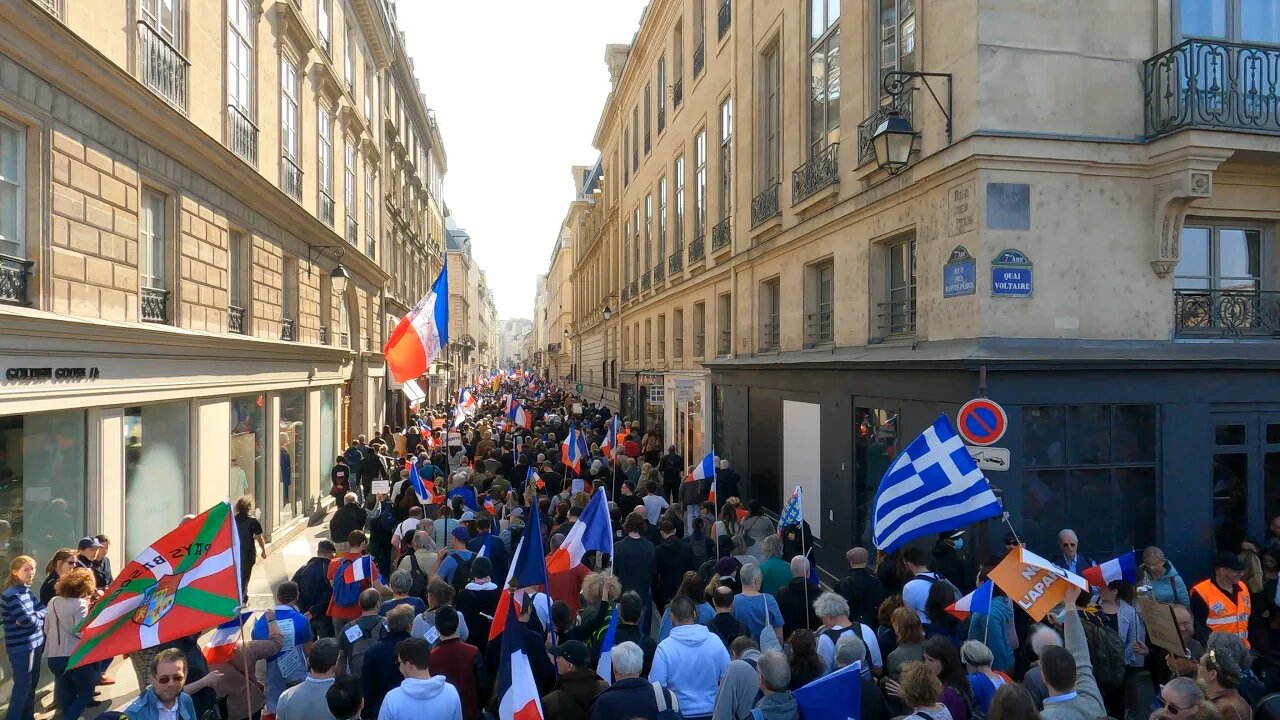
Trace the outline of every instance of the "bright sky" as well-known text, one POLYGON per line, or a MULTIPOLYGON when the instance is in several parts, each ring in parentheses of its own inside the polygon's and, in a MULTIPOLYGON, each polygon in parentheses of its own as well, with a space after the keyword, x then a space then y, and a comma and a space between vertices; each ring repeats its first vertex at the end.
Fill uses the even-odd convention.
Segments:
POLYGON ((439 122, 448 159, 445 199, 457 224, 471 234, 474 255, 494 292, 499 318, 532 317, 537 274, 547 273, 551 252, 575 189, 570 166, 594 164, 597 154, 591 143, 609 86, 605 44, 631 42, 645 0, 397 0, 397 13, 422 89, 439 122))

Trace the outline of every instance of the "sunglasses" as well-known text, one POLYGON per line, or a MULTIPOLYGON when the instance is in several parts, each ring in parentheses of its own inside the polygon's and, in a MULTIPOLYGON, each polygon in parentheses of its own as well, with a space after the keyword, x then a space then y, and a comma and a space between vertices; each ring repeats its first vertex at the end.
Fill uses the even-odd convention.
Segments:
POLYGON ((1170 713, 1174 714, 1178 714, 1184 709, 1173 703, 1167 702, 1161 695, 1157 695, 1157 700, 1162 707, 1170 713))
POLYGON ((185 679, 185 674, 176 674, 169 676, 171 675, 158 676, 155 678, 155 682, 161 685, 166 685, 172 683, 177 683, 181 684, 185 679))
POLYGON ((1070 542, 1063 542, 1060 544, 1064 547, 1076 547, 1078 543, 1070 542))

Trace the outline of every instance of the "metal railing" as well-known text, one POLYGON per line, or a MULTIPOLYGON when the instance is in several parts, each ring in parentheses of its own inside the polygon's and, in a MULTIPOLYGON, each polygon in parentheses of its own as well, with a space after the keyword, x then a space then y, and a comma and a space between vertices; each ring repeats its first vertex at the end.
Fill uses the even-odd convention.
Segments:
POLYGON ((705 349, 705 334, 701 332, 696 332, 693 337, 693 357, 697 358, 704 357, 705 349))
POLYGON ((621 293, 621 301, 626 302, 631 298, 630 286, 623 286, 621 293))
POLYGON ((731 218, 726 217, 712 229, 712 237, 711 248, 713 252, 717 251, 730 245, 732 241, 731 222, 731 218))
POLYGON ((718 13, 718 39, 722 39, 731 27, 732 17, 732 0, 722 0, 718 13))
POLYGON ((34 261, 6 255, 0 255, 0 303, 26 306, 30 304, 27 296, 28 284, 28 278, 31 274, 31 269, 34 265, 34 261))
POLYGON ((188 88, 187 77, 190 63, 175 46, 170 43, 144 20, 139 20, 137 24, 139 37, 138 45, 139 49, 138 70, 141 82, 182 112, 186 113, 188 88))
POLYGON ((766 322, 761 324, 760 331, 760 351, 770 351, 777 350, 780 345, 780 340, 779 325, 776 319, 772 322, 766 322))
POLYGON ((61 19, 62 17, 62 4, 61 0, 35 0, 35 4, 41 7, 56 18, 61 19))
POLYGON ((880 311, 877 316, 880 320, 879 327, 882 337, 914 334, 916 329, 916 301, 914 296, 904 300, 878 303, 877 306, 880 311))
POLYGON ((753 198, 751 209, 751 218, 752 228, 757 227, 772 218, 780 215, 780 204, 779 200, 780 190, 780 183, 774 182, 753 198))
POLYGON ((683 248, 676 248, 675 252, 670 255, 668 259, 668 269, 671 275, 682 272, 683 268, 683 248))
POLYGON ((1145 130, 1147 136, 1153 138, 1187 127, 1204 127, 1243 130, 1274 134, 1280 132, 1280 49, 1216 41, 1188 40, 1145 61, 1143 75, 1145 130))
POLYGON ((659 261, 654 267, 652 272, 655 285, 665 280, 665 266, 663 262, 659 261))
POLYGON ((639 293, 638 290, 638 284, 637 280, 632 280, 629 285, 629 293, 632 298, 637 297, 639 293))
POLYGON ((692 65, 693 73, 693 77, 698 77, 704 68, 705 58, 704 43, 701 42, 694 48, 692 65))
POLYGON ((838 143, 831 143, 827 147, 813 155, 808 161, 793 172, 792 204, 794 205, 809 197, 820 190, 839 182, 838 155, 838 143))
POLYGON ((325 190, 321 189, 319 193, 319 213, 320 219, 328 225, 332 226, 334 224, 335 208, 335 202, 331 195, 325 190))
POLYGON ((234 105, 228 105, 228 144, 233 153, 252 166, 256 168, 258 164, 258 143, 259 129, 249 118, 245 112, 234 105))
POLYGON ((296 319, 286 317, 281 319, 281 340, 286 341, 296 341, 296 319))
POLYGON ((348 215, 346 218, 346 237, 349 243, 358 246, 359 240, 359 225, 355 217, 348 215))
POLYGON ((1280 337, 1280 291, 1230 290, 1174 290, 1174 336, 1179 337, 1234 337, 1246 335, 1280 337))
POLYGON ((858 147, 857 162, 859 166, 874 159, 875 155, 871 140, 877 128, 891 113, 896 111, 901 117, 914 126, 912 118, 912 92, 908 91, 892 97, 889 101, 882 104, 866 119, 857 125, 857 135, 858 147))
POLYGON ((339 346, 344 347, 350 348, 350 336, 349 332, 338 332, 338 340, 339 346))
POLYGON ((169 316, 168 310, 170 291, 161 288, 143 287, 141 291, 141 316, 143 322, 167 323, 169 316))
POLYGON ((730 354, 731 350, 731 330, 726 329, 718 331, 717 355, 722 356, 726 356, 730 354))
POLYGON ((673 107, 678 107, 682 104, 683 96, 683 90, 682 79, 678 79, 673 83, 672 90, 673 107))
POLYGON ((301 168, 295 160, 286 155, 282 157, 282 179, 281 177, 282 190, 288 195, 294 199, 300 201, 302 196, 302 186, 303 172, 301 168))
POLYGON ((689 262, 691 265, 705 259, 705 231, 700 230, 696 237, 690 243, 688 248, 689 262))
POLYGON ((647 271, 642 274, 640 281, 640 287, 642 291, 646 291, 650 289, 651 285, 651 273, 647 271))
POLYGON ((322 325, 319 329, 319 336, 321 344, 327 345, 329 341, 329 331, 328 327, 322 325))
POLYGON ((247 332, 246 321, 246 312, 245 308, 234 305, 228 306, 228 329, 230 333, 244 334, 247 332))
POLYGON ((806 315, 807 327, 806 346, 813 346, 831 343, 833 339, 833 312, 830 308, 810 313, 806 315))

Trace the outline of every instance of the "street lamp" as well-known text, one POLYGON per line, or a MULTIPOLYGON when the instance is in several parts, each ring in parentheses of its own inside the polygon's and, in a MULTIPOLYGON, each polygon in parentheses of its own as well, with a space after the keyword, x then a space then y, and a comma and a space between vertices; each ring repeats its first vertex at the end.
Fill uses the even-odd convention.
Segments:
POLYGON ((612 311, 607 303, 602 309, 602 313, 603 319, 607 321, 611 319, 612 311))
POLYGON ((332 291, 334 296, 342 296, 347 288, 349 280, 349 274, 343 265, 340 263, 330 272, 331 285, 332 291))
POLYGON ((897 112, 893 110, 876 129, 871 139, 878 167, 895 176, 907 167, 917 136, 910 123, 897 112))

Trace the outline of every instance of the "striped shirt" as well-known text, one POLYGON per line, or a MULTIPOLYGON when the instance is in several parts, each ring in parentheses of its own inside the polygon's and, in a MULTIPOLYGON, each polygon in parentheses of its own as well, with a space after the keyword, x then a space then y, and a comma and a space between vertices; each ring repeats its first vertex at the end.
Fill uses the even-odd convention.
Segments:
POLYGON ((0 596, 0 616, 2 616, 6 650, 11 654, 18 652, 28 652, 45 644, 44 625, 46 607, 32 591, 29 586, 16 585, 6 588, 0 596))

